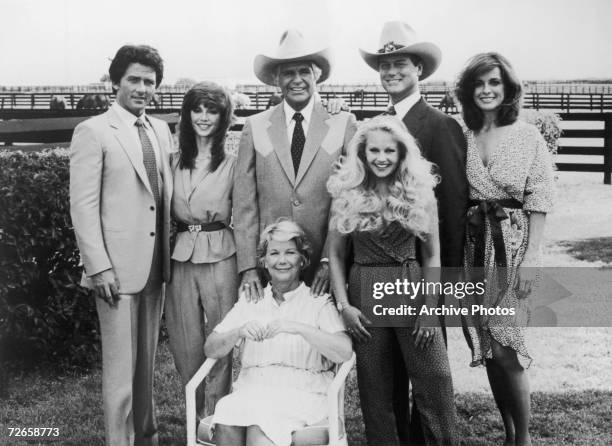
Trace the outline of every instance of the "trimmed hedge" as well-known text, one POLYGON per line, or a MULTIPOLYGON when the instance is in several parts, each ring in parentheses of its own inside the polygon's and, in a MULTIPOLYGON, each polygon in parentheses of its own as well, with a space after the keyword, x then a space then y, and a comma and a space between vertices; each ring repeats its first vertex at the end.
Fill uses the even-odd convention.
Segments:
POLYGON ((94 302, 86 290, 78 285, 80 276, 79 257, 69 213, 69 162, 67 149, 50 149, 45 151, 28 153, 0 151, 0 357, 33 364, 49 361, 85 366, 99 356, 99 339, 94 302))

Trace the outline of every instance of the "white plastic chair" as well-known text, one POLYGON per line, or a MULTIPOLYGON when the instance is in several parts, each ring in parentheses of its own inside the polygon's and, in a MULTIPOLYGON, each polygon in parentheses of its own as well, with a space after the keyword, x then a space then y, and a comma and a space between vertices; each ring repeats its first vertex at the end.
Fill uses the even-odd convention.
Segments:
MULTIPOLYGON (((314 425, 308 426, 294 433, 294 444, 301 446, 348 446, 347 438, 344 420, 344 385, 347 377, 355 362, 355 352, 350 359, 337 367, 335 376, 328 389, 327 396, 328 419, 314 425), (337 420, 337 422, 329 422, 329 420, 337 420)), ((195 446, 200 445, 215 446, 209 436, 209 429, 212 416, 207 417, 197 422, 196 407, 196 389, 209 373, 217 360, 208 358, 185 387, 186 403, 187 446, 195 446)))

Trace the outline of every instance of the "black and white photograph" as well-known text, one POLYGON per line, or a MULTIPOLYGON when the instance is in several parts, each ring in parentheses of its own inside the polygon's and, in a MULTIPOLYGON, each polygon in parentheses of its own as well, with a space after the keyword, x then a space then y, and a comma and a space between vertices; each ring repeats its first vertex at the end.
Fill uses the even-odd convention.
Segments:
POLYGON ((608 0, 274 0, 176 1, 2 0, 0 34, 0 445, 139 446, 603 446, 612 444, 612 119, 612 3, 608 0))

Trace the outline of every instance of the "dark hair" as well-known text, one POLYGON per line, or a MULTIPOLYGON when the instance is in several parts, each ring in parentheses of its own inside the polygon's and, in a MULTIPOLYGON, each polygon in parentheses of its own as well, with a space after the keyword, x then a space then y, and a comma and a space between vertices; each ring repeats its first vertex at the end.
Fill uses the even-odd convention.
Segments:
POLYGON ((495 68, 499 68, 504 86, 504 101, 498 110, 496 123, 501 126, 512 124, 517 120, 521 108, 522 86, 508 60, 500 54, 493 52, 476 54, 469 60, 465 69, 460 73, 457 83, 455 93, 457 98, 461 104, 463 117, 467 127, 473 130, 479 130, 483 127, 484 115, 481 109, 476 106, 473 97, 477 78, 495 68))
POLYGON ((420 63, 422 67, 423 65, 422 58, 416 54, 408 53, 389 54, 381 53, 378 58, 378 61, 380 65, 380 59, 384 57, 397 57, 408 58, 415 67, 417 67, 420 63))
POLYGON ((149 67, 155 70, 156 76, 156 88, 160 85, 163 78, 164 67, 162 58, 156 49, 147 45, 124 45, 118 50, 109 67, 109 75, 113 85, 119 84, 121 80, 128 68, 133 63, 138 63, 149 67))
POLYGON ((422 59, 419 55, 409 53, 405 55, 411 60, 412 64, 416 67, 420 64, 422 67, 423 65, 422 59))
POLYGON ((212 136, 213 140, 211 155, 210 171, 214 172, 225 158, 224 144, 227 132, 233 120, 233 105, 231 97, 226 89, 212 82, 200 82, 191 87, 184 96, 181 112, 181 116, 179 128, 179 150, 180 154, 179 167, 183 169, 193 169, 198 151, 196 143, 196 137, 191 118, 191 111, 196 111, 201 105, 209 109, 219 110, 220 118, 218 127, 212 136))

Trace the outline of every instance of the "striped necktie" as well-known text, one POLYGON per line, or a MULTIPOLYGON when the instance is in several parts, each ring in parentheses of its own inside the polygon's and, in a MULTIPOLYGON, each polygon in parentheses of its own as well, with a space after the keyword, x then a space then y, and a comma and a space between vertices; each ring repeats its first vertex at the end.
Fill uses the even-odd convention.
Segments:
POLYGON ((144 122, 139 118, 135 123, 137 127, 143 153, 143 162, 155 201, 158 205, 160 202, 160 196, 158 182, 158 176, 156 158, 152 143, 147 134, 144 126, 144 122))

